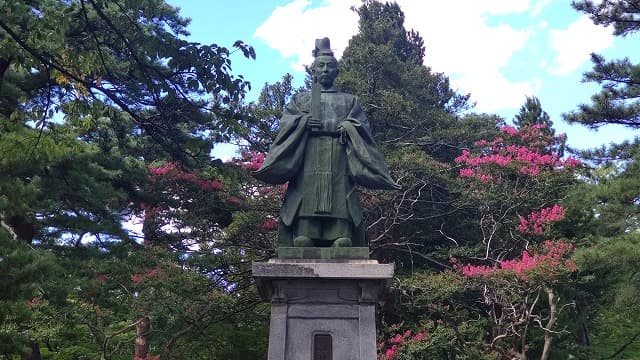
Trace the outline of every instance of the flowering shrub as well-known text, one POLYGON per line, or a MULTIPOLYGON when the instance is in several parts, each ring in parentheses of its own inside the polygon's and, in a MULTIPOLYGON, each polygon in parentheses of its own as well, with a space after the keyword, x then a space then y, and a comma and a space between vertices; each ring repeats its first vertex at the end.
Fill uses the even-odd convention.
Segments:
POLYGON ((462 266, 458 265, 454 258, 454 268, 460 269, 465 276, 470 277, 484 277, 489 276, 501 271, 505 271, 513 273, 522 280, 527 280, 529 275, 536 270, 545 272, 544 277, 551 279, 561 273, 567 272, 572 272, 576 270, 576 266, 575 262, 568 258, 573 249, 573 245, 569 243, 557 242, 549 240, 544 242, 541 252, 531 255, 528 250, 523 251, 520 259, 506 260, 499 262, 499 267, 491 267, 479 265, 466 265, 462 266))
POLYGON ((166 162, 161 166, 157 166, 151 165, 149 168, 149 173, 154 177, 166 177, 174 179, 186 181, 196 185, 206 191, 222 190, 223 186, 221 181, 217 179, 203 179, 194 173, 190 173, 179 170, 173 162, 166 162))
POLYGON ((261 152, 243 152, 240 159, 235 159, 231 162, 247 170, 252 171, 258 170, 262 165, 266 157, 266 154, 261 152))
POLYGON ((406 354, 409 350, 412 347, 418 343, 423 342, 427 339, 427 332, 420 332, 413 334, 411 330, 407 330, 402 333, 397 333, 386 341, 380 342, 378 345, 378 360, 389 360, 398 359, 400 354, 406 354))
POLYGON ((503 179, 492 172, 491 166, 503 167, 513 166, 521 175, 535 176, 539 175, 541 171, 555 169, 572 169, 580 165, 580 161, 573 158, 561 159, 557 153, 548 150, 554 143, 561 140, 557 138, 548 138, 540 132, 545 128, 544 124, 537 124, 518 130, 511 126, 503 126, 500 130, 504 133, 504 137, 499 137, 490 141, 482 140, 475 143, 476 151, 464 150, 461 155, 455 158, 455 162, 462 166, 459 171, 460 177, 475 178, 483 182, 499 182, 503 179))
POLYGON ((541 359, 548 359, 550 346, 555 335, 563 331, 555 329, 558 320, 559 308, 557 291, 558 283, 569 281, 569 275, 576 270, 576 265, 569 257, 574 249, 570 243, 546 240, 538 252, 523 251, 521 258, 502 261, 495 267, 468 265, 460 265, 453 258, 454 268, 460 271, 480 290, 490 318, 493 322, 491 348, 503 354, 511 354, 518 358, 527 358, 526 354, 530 347, 530 342, 534 341, 530 335, 530 329, 535 326, 543 331, 544 350, 541 359), (542 300, 545 293, 547 300, 546 305, 542 300))
POLYGON ((161 268, 158 266, 145 272, 144 273, 134 274, 131 275, 131 281, 135 284, 139 284, 145 281, 158 275, 162 272, 161 268))
POLYGON ((562 220, 565 215, 565 209, 561 205, 555 204, 552 207, 544 208, 537 212, 532 212, 525 218, 520 215, 520 224, 516 229, 522 233, 540 235, 550 223, 562 220))
POLYGON ((476 142, 472 148, 463 151, 455 160, 459 167, 459 176, 464 185, 463 191, 471 200, 469 205, 477 209, 482 244, 486 247, 481 255, 474 258, 486 260, 485 264, 462 264, 452 258, 453 268, 461 273, 482 298, 478 303, 483 304, 492 323, 490 334, 490 351, 500 353, 506 358, 524 358, 534 338, 530 334, 531 328, 536 327, 542 330, 544 341, 542 358, 548 359, 552 339, 560 331, 555 328, 559 313, 557 289, 570 281, 570 274, 576 270, 576 264, 569 258, 573 249, 571 244, 549 240, 539 243, 545 237, 552 237, 552 225, 565 217, 565 207, 553 202, 563 198, 569 185, 576 181, 573 172, 581 162, 570 157, 564 159, 560 154, 566 140, 564 136, 555 136, 541 123, 518 128, 507 126, 500 127, 501 135, 493 140, 483 140, 476 142))
MULTIPOLYGON (((511 126, 501 126, 499 135, 495 139, 479 140, 469 149, 464 150, 455 160, 459 167, 459 176, 463 186, 461 190, 469 201, 469 207, 476 208, 478 212, 481 240, 485 247, 483 258, 498 264, 503 260, 518 254, 531 243, 543 240, 543 236, 552 237, 552 225, 565 217, 565 210, 561 205, 552 203, 563 197, 568 186, 576 181, 573 171, 581 162, 572 158, 562 158, 558 152, 564 146, 565 136, 553 136, 551 131, 547 131, 544 124, 534 124, 517 129, 511 126)), ((476 268, 477 272, 489 271, 491 269, 476 268)))
POLYGON ((266 218, 259 227, 259 231, 262 232, 266 232, 277 229, 277 220, 272 218, 266 218))

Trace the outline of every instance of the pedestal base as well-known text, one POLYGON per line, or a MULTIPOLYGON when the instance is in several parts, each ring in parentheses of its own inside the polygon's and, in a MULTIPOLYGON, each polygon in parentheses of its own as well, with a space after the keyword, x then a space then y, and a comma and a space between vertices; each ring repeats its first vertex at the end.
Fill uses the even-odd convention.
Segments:
POLYGON ((375 306, 383 290, 393 276, 393 264, 379 264, 373 260, 345 260, 338 262, 305 262, 301 259, 273 259, 266 263, 253 263, 253 274, 261 296, 272 304, 269 343, 269 360, 371 360, 376 358, 375 306))

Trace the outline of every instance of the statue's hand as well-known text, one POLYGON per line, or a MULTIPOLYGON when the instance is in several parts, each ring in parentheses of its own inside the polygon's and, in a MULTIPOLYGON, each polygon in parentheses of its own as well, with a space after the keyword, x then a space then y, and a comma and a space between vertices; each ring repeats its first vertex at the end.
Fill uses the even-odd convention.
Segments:
POLYGON ((307 127, 311 129, 319 129, 322 127, 322 123, 320 120, 309 117, 307 121, 307 127))

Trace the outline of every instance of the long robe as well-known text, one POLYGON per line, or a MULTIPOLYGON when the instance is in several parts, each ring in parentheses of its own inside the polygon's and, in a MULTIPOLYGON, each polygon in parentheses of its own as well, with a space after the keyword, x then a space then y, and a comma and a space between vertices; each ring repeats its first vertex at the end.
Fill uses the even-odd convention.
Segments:
POLYGON ((320 112, 321 128, 311 129, 307 126, 311 110, 311 94, 307 92, 295 95, 291 102, 286 108, 280 121, 280 130, 261 167, 252 174, 257 178, 271 184, 281 184, 289 182, 280 214, 282 222, 287 226, 291 226, 297 217, 320 217, 345 219, 357 226, 361 224, 362 214, 355 185, 378 189, 397 189, 401 187, 393 181, 372 136, 368 121, 360 106, 356 96, 334 90, 325 90, 321 92, 320 112))

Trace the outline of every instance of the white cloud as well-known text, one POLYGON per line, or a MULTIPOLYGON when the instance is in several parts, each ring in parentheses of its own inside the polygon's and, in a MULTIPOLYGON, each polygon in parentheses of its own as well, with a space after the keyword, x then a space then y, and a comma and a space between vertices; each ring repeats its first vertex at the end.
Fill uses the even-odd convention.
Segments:
POLYGON ((494 112, 500 109, 511 109, 519 107, 524 101, 526 96, 533 96, 540 90, 541 84, 540 79, 530 79, 526 81, 514 82, 507 80, 502 74, 497 71, 480 72, 473 73, 458 80, 452 80, 452 88, 458 88, 460 93, 465 93, 465 89, 473 89, 471 100, 477 102, 476 111, 489 113, 494 112))
POLYGON ((556 51, 556 55, 548 69, 552 74, 561 75, 567 74, 579 68, 582 64, 588 60, 592 52, 598 52, 613 45, 614 41, 614 37, 612 33, 612 29, 594 25, 587 15, 584 15, 576 21, 572 23, 564 30, 550 30, 550 47, 556 51))
POLYGON ((528 0, 510 0, 474 1, 456 0, 431 4, 427 2, 404 1, 401 6, 405 13, 406 27, 417 29, 424 38, 427 51, 425 63, 436 71, 446 73, 462 93, 471 92, 473 100, 477 102, 476 110, 489 112, 504 108, 513 108, 519 106, 525 94, 529 94, 535 89, 532 81, 515 83, 509 82, 500 71, 507 66, 513 54, 524 47, 532 32, 531 30, 517 30, 508 25, 487 26, 487 17, 491 15, 501 15, 526 12, 530 5, 528 0), (452 26, 452 16, 456 23, 464 26, 452 26))
POLYGON ((269 46, 279 51, 283 57, 292 60, 291 67, 297 71, 303 70, 303 65, 312 63, 311 53, 316 38, 329 37, 331 41, 331 46, 337 58, 341 58, 343 50, 348 46, 348 40, 357 32, 358 15, 349 8, 359 4, 360 0, 328 0, 320 7, 311 8, 311 0, 294 0, 286 5, 277 7, 268 19, 255 31, 254 36, 262 40, 269 46))
POLYGON ((532 9, 529 12, 529 13, 531 17, 535 17, 539 15, 545 7, 551 4, 551 0, 539 0, 534 4, 532 9))
MULTIPOLYGON (((523 48, 534 31, 535 25, 526 30, 515 29, 509 25, 488 26, 487 21, 489 16, 527 13, 533 10, 539 12, 550 0, 450 0, 446 1, 424 0, 396 0, 405 14, 405 28, 417 30, 424 37, 426 49, 425 64, 438 72, 442 72, 451 77, 453 85, 462 93, 470 92, 477 103, 477 110, 490 112, 506 108, 517 108, 522 102, 525 95, 531 95, 539 86, 536 80, 510 82, 501 72, 508 64, 514 53, 523 48)), ((325 0, 320 6, 312 7, 311 0, 293 0, 292 2, 275 10, 269 19, 256 30, 255 36, 280 52, 284 58, 291 59, 294 69, 299 70, 302 64, 310 64, 314 39, 325 36, 329 37, 337 57, 341 55, 349 40, 357 31, 358 15, 349 8, 360 4, 360 0, 325 0)))
POLYGON ((548 29, 546 28, 550 25, 549 24, 546 20, 543 20, 538 23, 538 29, 542 31, 543 30, 548 29))

